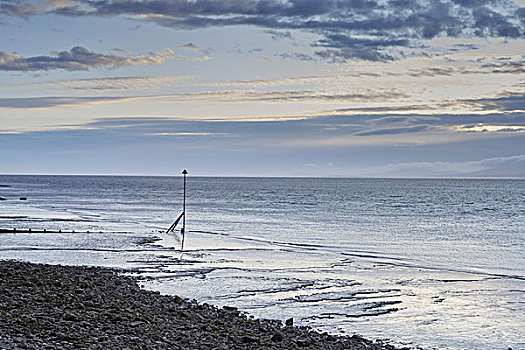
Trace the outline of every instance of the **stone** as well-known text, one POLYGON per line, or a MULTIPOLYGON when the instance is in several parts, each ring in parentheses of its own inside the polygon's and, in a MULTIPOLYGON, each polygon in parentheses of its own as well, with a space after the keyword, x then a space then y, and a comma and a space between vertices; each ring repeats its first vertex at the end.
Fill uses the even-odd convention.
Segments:
POLYGON ((286 320, 285 323, 286 326, 291 327, 293 326, 294 322, 293 318, 290 318, 286 320))
POLYGON ((78 316, 73 313, 67 313, 64 315, 64 319, 68 321, 76 321, 78 320, 78 316))
POLYGON ((246 335, 242 337, 242 342, 245 343, 253 343, 257 342, 257 339, 251 336, 248 336, 246 335))
POLYGON ((281 342, 283 339, 283 334, 281 332, 277 331, 273 334, 273 335, 271 339, 272 341, 277 342, 281 342))

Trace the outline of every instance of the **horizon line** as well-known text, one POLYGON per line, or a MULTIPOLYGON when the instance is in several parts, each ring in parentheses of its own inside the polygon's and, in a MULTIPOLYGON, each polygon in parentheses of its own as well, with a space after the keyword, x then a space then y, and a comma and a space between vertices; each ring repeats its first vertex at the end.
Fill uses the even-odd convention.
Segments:
MULTIPOLYGON (((201 175, 203 174, 193 175, 188 171, 188 175, 195 178, 264 178, 317 179, 401 179, 428 179, 459 180, 463 179, 478 180, 525 180, 525 176, 520 177, 518 176, 327 176, 275 175, 201 175)), ((1 173, 0 176, 53 176, 100 177, 177 177, 183 174, 166 175, 140 174, 80 174, 76 173, 72 174, 32 173, 24 173, 20 174, 8 173, 1 173)))

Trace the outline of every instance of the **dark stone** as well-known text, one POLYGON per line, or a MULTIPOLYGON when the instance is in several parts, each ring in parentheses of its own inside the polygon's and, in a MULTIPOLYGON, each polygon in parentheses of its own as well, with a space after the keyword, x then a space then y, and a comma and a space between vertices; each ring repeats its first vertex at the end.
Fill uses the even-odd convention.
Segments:
POLYGON ((299 339, 296 343, 297 346, 301 348, 304 347, 308 347, 308 345, 309 345, 307 341, 300 340, 299 339))
POLYGON ((286 326, 291 327, 293 326, 294 322, 293 318, 290 318, 286 320, 285 323, 286 326))
POLYGON ((68 321, 77 321, 78 319, 78 318, 75 314, 71 313, 67 313, 64 315, 64 319, 68 321))
POLYGON ((6 200, 6 198, 0 197, 0 200, 6 200))
POLYGON ((245 343, 253 343, 257 342, 257 339, 253 337, 249 336, 246 336, 246 335, 242 337, 242 342, 245 343))
POLYGON ((283 340, 283 334, 281 332, 277 331, 278 332, 275 332, 271 339, 271 340, 275 342, 279 342, 283 340))
POLYGON ((20 197, 20 200, 27 200, 27 197, 20 197))

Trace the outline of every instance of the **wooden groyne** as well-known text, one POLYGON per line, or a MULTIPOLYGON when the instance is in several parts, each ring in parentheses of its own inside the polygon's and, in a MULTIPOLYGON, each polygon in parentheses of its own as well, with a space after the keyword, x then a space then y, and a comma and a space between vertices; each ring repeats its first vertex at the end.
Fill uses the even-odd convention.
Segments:
POLYGON ((37 229, 24 229, 10 228, 4 229, 0 228, 0 234, 5 233, 102 233, 128 233, 124 231, 98 231, 66 230, 59 230, 37 229))

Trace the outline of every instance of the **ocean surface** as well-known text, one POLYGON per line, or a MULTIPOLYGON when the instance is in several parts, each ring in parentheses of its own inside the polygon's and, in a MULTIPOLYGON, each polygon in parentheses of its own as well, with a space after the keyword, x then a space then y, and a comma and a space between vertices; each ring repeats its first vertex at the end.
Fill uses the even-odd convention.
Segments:
POLYGON ((371 339, 388 339, 394 344, 426 349, 525 349, 525 180, 239 178, 188 177, 187 192, 187 229, 184 250, 181 254, 180 224, 175 234, 163 233, 182 211, 182 177, 56 176, 0 176, 0 224, 0 228, 32 229, 33 232, 0 233, 0 259, 15 259, 56 264, 92 265, 134 269, 144 287, 218 305, 234 305, 254 316, 284 320, 293 316, 296 323, 337 334, 359 334, 371 339))

